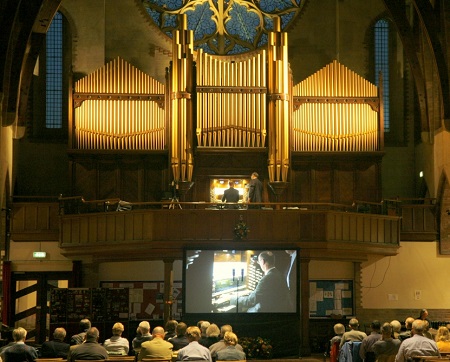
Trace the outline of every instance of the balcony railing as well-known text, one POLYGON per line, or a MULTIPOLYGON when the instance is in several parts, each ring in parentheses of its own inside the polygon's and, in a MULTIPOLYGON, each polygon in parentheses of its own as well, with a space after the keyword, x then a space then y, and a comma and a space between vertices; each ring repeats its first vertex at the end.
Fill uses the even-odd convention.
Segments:
POLYGON ((179 257, 184 247, 198 245, 204 247, 214 247, 218 244, 224 247, 234 247, 237 242, 248 247, 264 246, 295 247, 310 251, 311 255, 336 256, 347 253, 354 254, 357 259, 368 253, 395 254, 400 240, 436 240, 437 234, 435 215, 436 203, 432 199, 388 200, 382 203, 366 203, 358 201, 351 205, 319 203, 268 203, 254 204, 261 208, 251 209, 245 204, 232 204, 170 201, 141 203, 132 203, 117 199, 87 201, 80 197, 59 198, 54 201, 28 198, 15 199, 11 206, 11 239, 18 241, 58 240, 64 254, 73 258, 90 254, 123 256, 124 250, 133 258, 165 255, 179 257), (243 240, 237 240, 233 231, 241 218, 250 231, 243 240))

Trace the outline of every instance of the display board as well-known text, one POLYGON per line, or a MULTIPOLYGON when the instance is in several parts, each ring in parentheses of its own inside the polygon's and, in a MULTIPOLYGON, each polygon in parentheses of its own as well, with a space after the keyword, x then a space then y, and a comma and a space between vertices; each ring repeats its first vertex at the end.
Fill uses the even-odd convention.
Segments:
POLYGON ((78 322, 84 318, 88 318, 92 321, 100 322, 113 320, 116 321, 125 321, 129 319, 129 290, 126 288, 57 288, 52 290, 50 300, 50 319, 51 323, 65 323, 78 322))
MULTIPOLYGON (((128 282, 124 281, 118 282, 107 282, 105 281, 100 283, 100 286, 104 288, 111 288, 111 290, 125 288, 129 291, 129 302, 130 320, 160 320, 164 318, 164 306, 166 301, 164 301, 164 281, 132 281, 128 282)), ((182 311, 182 281, 177 281, 173 283, 172 298, 169 302, 172 308, 172 312, 171 314, 174 319, 180 319, 182 311)))
POLYGON ((353 280, 310 280, 309 284, 310 288, 310 298, 309 303, 310 317, 350 316, 353 315, 353 307, 354 303, 353 296, 353 280))

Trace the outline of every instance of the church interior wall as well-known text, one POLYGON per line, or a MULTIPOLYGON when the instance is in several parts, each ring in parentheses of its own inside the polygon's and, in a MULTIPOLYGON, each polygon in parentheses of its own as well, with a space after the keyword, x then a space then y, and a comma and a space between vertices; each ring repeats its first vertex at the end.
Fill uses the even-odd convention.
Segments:
MULTIPOLYGON (((63 0, 61 9, 71 17, 75 37, 73 47, 73 71, 84 76, 94 71, 107 61, 119 56, 164 83, 164 70, 169 64, 170 59, 166 51, 171 51, 170 44, 162 35, 156 35, 137 8, 134 0, 97 1, 85 0, 63 0)), ((450 320, 447 310, 450 291, 441 275, 448 265, 448 256, 439 255, 437 242, 403 242, 397 256, 378 259, 372 258, 361 264, 361 305, 358 311, 360 319, 368 322, 377 318, 402 320, 409 315, 415 316, 420 308, 429 308, 431 320, 450 320), (420 291, 420 299, 416 299, 416 291, 420 291)), ((308 2, 304 13, 289 33, 289 45, 290 65, 296 83, 304 79, 336 58, 343 64, 366 78, 368 73, 368 54, 366 40, 367 29, 377 16, 384 12, 382 1, 352 1, 324 0, 319 2, 308 2), (339 18, 339 28, 334 22, 339 18), (339 17, 335 14, 339 5, 339 17)), ((434 138, 434 144, 424 143, 413 145, 413 115, 408 113, 409 124, 406 130, 406 143, 399 147, 386 147, 382 165, 382 197, 415 197, 421 181, 417 173, 423 170, 430 197, 436 197, 442 172, 450 176, 450 135, 447 131, 438 132, 434 138)), ((69 192, 66 144, 34 143, 20 139, 15 142, 14 153, 15 173, 20 181, 18 191, 24 194, 56 195, 69 192)), ((19 243, 11 242, 10 258, 16 271, 71 270, 71 262, 60 255, 57 243, 19 243), (48 250, 49 260, 42 262, 34 261, 30 255, 39 246, 48 250)), ((95 267, 89 266, 83 271, 85 280, 91 273, 94 287, 98 281, 164 280, 164 265, 162 261, 111 262, 104 262, 95 267)), ((350 262, 311 261, 309 267, 310 279, 354 279, 354 264, 350 262)), ((12 131, 10 127, 1 127, 0 158, 0 195, 4 195, 5 179, 11 172, 13 162, 12 131)), ((182 261, 174 261, 174 280, 182 280, 182 261)))

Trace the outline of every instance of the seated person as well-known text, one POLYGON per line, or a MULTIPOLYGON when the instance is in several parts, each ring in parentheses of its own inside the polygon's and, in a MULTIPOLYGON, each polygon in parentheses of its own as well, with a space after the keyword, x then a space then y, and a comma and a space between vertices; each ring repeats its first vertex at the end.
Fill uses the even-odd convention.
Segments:
POLYGON ((187 325, 183 322, 178 323, 178 324, 176 328, 177 336, 169 339, 168 340, 173 346, 173 351, 177 351, 186 346, 190 343, 186 335, 187 325))
POLYGON ((247 312, 292 312, 296 309, 290 303, 289 291, 286 280, 280 271, 275 266, 275 255, 270 251, 263 251, 258 256, 258 263, 264 274, 253 291, 247 296, 240 296, 237 303, 240 308, 246 308, 247 312))
POLYGON ((345 332, 345 326, 340 323, 336 323, 333 328, 335 333, 335 335, 330 341, 330 362, 336 362, 338 358, 339 348, 340 342, 342 338, 342 336, 345 332))
POLYGON ((14 344, 4 350, 1 355, 2 362, 34 362, 34 360, 38 358, 38 354, 35 348, 25 344, 27 332, 24 328, 20 327, 13 330, 12 335, 14 340, 14 344))
POLYGON ((133 354, 137 356, 139 353, 141 348, 141 344, 146 341, 148 341, 152 339, 152 335, 150 333, 150 325, 148 321, 141 321, 139 325, 136 332, 137 333, 136 337, 132 340, 133 354))
MULTIPOLYGON (((213 358, 216 359, 217 356, 217 352, 227 347, 227 345, 224 340, 224 335, 228 332, 232 332, 232 326, 228 324, 226 325, 221 326, 220 331, 220 337, 223 338, 219 341, 210 346, 209 349, 211 353, 213 358)), ((236 344, 235 346, 239 351, 243 351, 243 349, 241 345, 240 344, 236 344)))
POLYGON ((200 360, 204 360, 210 362, 212 362, 212 358, 209 349, 203 346, 198 343, 201 337, 201 333, 200 329, 196 326, 189 326, 186 331, 186 335, 189 341, 188 345, 178 351, 177 357, 176 361, 200 360))
POLYGON ((138 356, 138 361, 142 361, 142 359, 147 358, 153 358, 170 359, 171 361, 172 355, 173 345, 169 342, 164 339, 165 332, 163 328, 158 326, 153 329, 152 336, 152 340, 143 342, 141 345, 141 349, 138 356))
POLYGON ((359 326, 359 322, 356 318, 352 318, 349 322, 350 331, 344 333, 341 339, 340 346, 341 349, 345 342, 351 341, 355 342, 357 341, 361 341, 366 337, 367 337, 366 333, 358 330, 359 326))
POLYGON ((220 333, 219 327, 215 324, 213 323, 208 326, 206 330, 206 336, 201 338, 199 341, 200 344, 208 348, 213 344, 219 341, 219 337, 220 333))
POLYGON ((439 357, 440 355, 436 342, 424 336, 423 334, 425 327, 425 321, 418 319, 412 323, 411 337, 401 342, 400 347, 395 359, 396 362, 405 362, 409 361, 412 357, 417 356, 435 356, 439 357))
MULTIPOLYGON (((234 188, 234 183, 233 181, 229 181, 229 189, 225 190, 222 198, 222 202, 233 203, 238 203, 239 201, 239 191, 234 188)), ((238 208, 238 205, 228 205, 227 208, 231 208, 236 209, 238 208)))
POLYGON ((178 324, 179 323, 175 320, 168 320, 165 326, 165 334, 164 339, 167 340, 176 336, 176 328, 178 324))
POLYGON ((99 335, 99 330, 95 327, 91 327, 86 333, 84 343, 81 344, 70 349, 67 359, 67 362, 74 362, 77 360, 104 360, 108 359, 108 353, 104 347, 98 343, 99 335))
POLYGON ((217 356, 216 360, 242 360, 246 359, 246 356, 244 352, 237 349, 236 346, 238 339, 236 335, 232 332, 226 332, 224 337, 224 341, 226 345, 226 348, 221 350, 217 352, 217 356))
POLYGON ((91 328, 91 324, 90 320, 85 318, 80 321, 79 325, 81 332, 77 334, 72 336, 70 341, 70 345, 75 345, 82 344, 84 340, 86 333, 89 328, 91 328))
POLYGON ((103 345, 107 351, 109 355, 128 355, 129 349, 129 341, 125 338, 121 337, 124 330, 124 327, 122 323, 115 323, 112 328, 112 332, 113 336, 109 339, 105 340, 103 345))
POLYGON ((381 340, 376 341, 372 346, 372 350, 374 353, 377 361, 381 362, 382 361, 393 361, 399 349, 401 343, 399 339, 392 338, 393 332, 393 328, 391 324, 386 322, 382 325, 381 330, 381 336, 382 336, 381 340))
POLYGON ((63 328, 55 328, 53 335, 54 339, 51 341, 46 341, 41 345, 40 353, 42 358, 61 358, 66 359, 69 351, 70 345, 64 342, 66 335, 66 330, 63 328))
POLYGON ((437 345, 440 353, 441 352, 450 353, 450 333, 448 328, 444 326, 440 326, 438 330, 435 339, 437 345))

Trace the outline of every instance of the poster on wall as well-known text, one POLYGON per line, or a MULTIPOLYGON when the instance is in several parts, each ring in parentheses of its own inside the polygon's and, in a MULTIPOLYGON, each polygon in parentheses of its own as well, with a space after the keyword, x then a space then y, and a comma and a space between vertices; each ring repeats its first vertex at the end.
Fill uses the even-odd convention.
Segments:
POLYGON ((166 303, 170 304, 172 311, 171 315, 175 319, 181 319, 182 305, 182 281, 174 281, 171 298, 168 302, 164 300, 164 281, 148 281, 142 282, 136 281, 128 282, 122 281, 120 282, 101 282, 100 284, 102 288, 127 288, 129 291, 129 304, 130 320, 159 320, 164 318, 164 306, 166 303))
POLYGON ((339 317, 349 316, 353 315, 353 280, 310 280, 310 298, 309 303, 310 317, 328 317, 332 316, 339 317))

